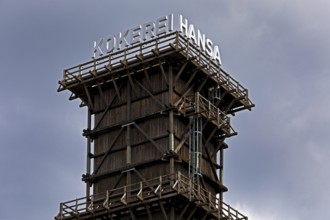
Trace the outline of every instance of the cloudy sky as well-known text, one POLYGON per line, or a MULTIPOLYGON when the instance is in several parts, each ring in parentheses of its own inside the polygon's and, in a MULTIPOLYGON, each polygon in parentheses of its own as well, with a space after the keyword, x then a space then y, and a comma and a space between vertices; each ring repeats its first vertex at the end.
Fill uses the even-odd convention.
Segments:
POLYGON ((330 64, 330 0, 268 0, 210 0, 202 1, 180 0, 161 1, 141 0, 137 1, 35 0, 26 1, 10 0, 0 0, 0 197, 0 220, 41 219, 52 219, 57 213, 60 202, 84 196, 84 184, 80 181, 85 169, 85 141, 81 134, 86 125, 86 110, 78 107, 79 101, 68 101, 69 92, 56 93, 58 82, 61 78, 63 69, 90 60, 92 41, 171 13, 182 14, 199 29, 220 46, 223 67, 249 91, 250 96, 256 107, 251 111, 240 112, 232 120, 234 128, 240 134, 227 140, 230 147, 226 152, 225 182, 229 189, 225 196, 225 201, 245 214, 252 220, 294 220, 327 219, 330 215, 330 150, 329 146, 330 140, 330 64))

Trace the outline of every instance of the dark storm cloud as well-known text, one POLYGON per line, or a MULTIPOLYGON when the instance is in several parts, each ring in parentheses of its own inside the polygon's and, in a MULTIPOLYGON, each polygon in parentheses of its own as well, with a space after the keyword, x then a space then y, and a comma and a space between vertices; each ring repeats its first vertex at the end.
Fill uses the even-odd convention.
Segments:
MULTIPOLYGON (((240 166, 241 170, 234 168, 233 172, 227 171, 227 176, 234 176, 233 191, 239 190, 235 197, 235 201, 249 200, 253 197, 254 207, 250 208, 251 215, 261 219, 307 219, 313 217, 315 209, 320 210, 318 215, 323 216, 326 209, 324 204, 328 204, 329 190, 324 190, 329 184, 329 176, 326 171, 327 163, 324 159, 329 153, 327 146, 329 139, 327 133, 330 123, 327 111, 329 104, 327 100, 329 76, 326 70, 329 65, 326 61, 329 56, 329 34, 325 21, 329 10, 328 3, 324 4, 322 9, 317 6, 308 4, 301 8, 301 1, 294 4, 284 2, 259 5, 258 10, 249 11, 249 6, 235 7, 233 18, 237 20, 236 26, 244 30, 240 41, 234 37, 240 32, 238 28, 233 28, 235 33, 226 32, 235 38, 226 52, 230 54, 233 47, 235 53, 229 61, 228 66, 240 73, 239 77, 250 83, 250 93, 257 105, 256 109, 250 114, 243 116, 242 124, 240 124, 241 117, 236 119, 239 124, 240 135, 233 141, 233 145, 239 145, 243 147, 232 149, 228 159, 228 167, 240 166), (261 213, 260 207, 266 211, 264 217, 261 213), (320 8, 316 14, 315 7, 320 8), (245 19, 236 18, 240 16, 245 19)), ((230 45, 231 40, 227 39, 230 45)))
POLYGON ((230 190, 225 197, 229 203, 254 220, 286 219, 290 220, 320 218, 328 215, 330 177, 328 172, 330 151, 328 147, 330 140, 328 133, 330 121, 328 94, 330 89, 329 61, 330 29, 328 24, 330 7, 328 1, 241 1, 207 1, 193 3, 189 1, 130 1, 118 2, 98 1, 74 1, 0 1, 0 100, 0 171, 2 175, 0 191, 0 219, 48 219, 57 214, 59 202, 84 196, 84 185, 80 180, 85 168, 85 141, 81 135, 86 122, 86 110, 78 108, 79 102, 68 102, 68 93, 56 93, 57 82, 61 77, 62 69, 90 60, 92 41, 170 13, 182 13, 199 29, 220 46, 224 68, 249 89, 250 95, 257 107, 251 112, 242 112, 232 118, 233 125, 240 135, 228 139, 230 147, 226 152, 225 181, 230 190))

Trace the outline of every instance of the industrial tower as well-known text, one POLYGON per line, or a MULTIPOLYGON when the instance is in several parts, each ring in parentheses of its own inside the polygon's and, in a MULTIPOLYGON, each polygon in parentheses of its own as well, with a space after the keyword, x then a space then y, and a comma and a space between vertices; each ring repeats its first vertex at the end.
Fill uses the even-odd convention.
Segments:
POLYGON ((81 198, 61 203, 56 220, 91 219, 104 220, 108 219, 115 220, 131 219, 142 220, 164 219, 168 220, 195 219, 223 219, 247 220, 247 217, 231 207, 223 201, 223 193, 227 191, 223 181, 224 150, 228 147, 224 139, 237 134, 230 124, 230 116, 236 112, 254 107, 248 96, 248 91, 186 37, 179 31, 172 31, 144 42, 114 52, 65 70, 58 91, 71 91, 70 100, 81 99, 81 107, 87 107, 88 111, 87 128, 82 131, 87 140, 87 160, 86 171, 82 179, 86 184, 86 195, 81 198))

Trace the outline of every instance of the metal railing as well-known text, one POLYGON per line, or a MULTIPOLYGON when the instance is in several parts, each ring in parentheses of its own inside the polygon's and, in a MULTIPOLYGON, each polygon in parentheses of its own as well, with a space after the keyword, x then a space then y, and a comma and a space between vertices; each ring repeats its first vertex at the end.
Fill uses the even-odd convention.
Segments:
POLYGON ((176 174, 161 176, 157 178, 110 190, 108 190, 104 193, 81 198, 62 203, 60 205, 60 211, 55 220, 73 219, 101 212, 109 212, 124 208, 129 205, 139 204, 144 201, 155 201, 154 198, 163 198, 181 195, 185 197, 208 212, 213 214, 219 220, 226 216, 227 219, 238 220, 247 220, 247 217, 223 202, 213 194, 207 191, 199 184, 194 183, 191 179, 179 172, 176 174))
POLYGON ((218 197, 207 191, 199 184, 195 184, 191 179, 180 173, 178 173, 178 180, 174 183, 173 187, 178 193, 187 197, 190 201, 194 201, 197 205, 201 206, 206 209, 210 213, 216 213, 217 218, 220 219, 227 217, 227 219, 236 220, 248 220, 248 218, 241 213, 236 210, 229 205, 225 203, 220 201, 218 197))
POLYGON ((99 76, 98 74, 104 70, 113 71, 121 67, 124 67, 128 64, 133 61, 137 61, 144 58, 164 50, 169 47, 169 43, 175 41, 176 36, 172 34, 168 34, 161 37, 151 40, 145 42, 113 53, 108 54, 96 59, 78 65, 71 68, 65 69, 63 73, 63 79, 59 82, 64 88, 68 85, 81 82, 90 78, 99 76))
POLYGON ((230 122, 230 117, 227 115, 217 107, 209 100, 204 97, 197 92, 194 95, 185 97, 182 97, 181 101, 178 105, 178 110, 184 114, 185 115, 190 114, 188 113, 200 114, 206 118, 210 121, 214 123, 217 127, 222 129, 226 134, 230 135, 235 133, 234 129, 231 127, 230 122))
POLYGON ((179 52, 189 60, 197 65, 214 79, 225 89, 244 102, 246 106, 251 107, 252 104, 248 97, 248 90, 246 89, 237 81, 222 69, 220 65, 213 60, 202 50, 188 39, 181 35, 180 32, 176 31, 153 39, 137 45, 132 46, 122 50, 103 56, 64 70, 63 73, 63 79, 59 81, 60 85, 58 91, 62 91, 80 84, 80 83, 89 81, 99 77, 125 69, 125 68, 134 64, 136 65, 143 61, 157 57, 161 57, 169 55, 165 51, 179 52))
POLYGON ((205 52, 200 49, 190 41, 183 36, 178 33, 177 39, 176 43, 174 47, 177 51, 181 51, 182 54, 188 58, 186 59, 191 59, 193 63, 195 63, 200 66, 204 67, 203 69, 206 73, 211 75, 218 83, 233 94, 238 97, 244 97, 245 101, 250 102, 248 98, 248 90, 245 88, 237 81, 221 68, 221 66, 213 61, 205 52))

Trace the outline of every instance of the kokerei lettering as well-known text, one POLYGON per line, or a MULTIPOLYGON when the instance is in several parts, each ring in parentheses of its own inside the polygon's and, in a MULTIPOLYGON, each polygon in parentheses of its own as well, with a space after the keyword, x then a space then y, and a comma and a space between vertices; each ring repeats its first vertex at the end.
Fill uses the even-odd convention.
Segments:
POLYGON ((146 41, 151 40, 162 35, 175 31, 179 31, 180 34, 191 41, 194 44, 209 57, 220 65, 221 65, 221 59, 219 47, 213 43, 211 39, 207 38, 199 29, 195 29, 194 24, 189 24, 188 20, 181 15, 179 15, 176 22, 177 26, 175 26, 174 21, 174 15, 170 14, 159 18, 154 21, 147 22, 141 25, 136 26, 114 35, 110 35, 106 37, 102 38, 101 37, 98 41, 94 41, 92 53, 93 53, 92 58, 94 59, 101 56, 113 53, 113 52, 128 48, 137 44, 142 43, 146 41))

